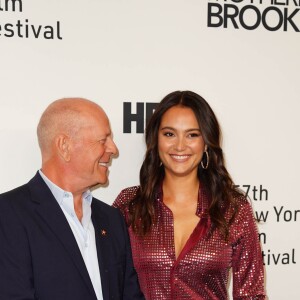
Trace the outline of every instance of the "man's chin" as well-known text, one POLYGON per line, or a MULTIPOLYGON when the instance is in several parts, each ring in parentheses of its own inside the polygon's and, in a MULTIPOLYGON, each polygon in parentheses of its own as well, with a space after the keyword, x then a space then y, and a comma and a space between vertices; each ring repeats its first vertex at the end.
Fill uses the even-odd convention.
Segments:
POLYGON ((94 189, 98 187, 105 186, 107 186, 109 181, 108 182, 108 178, 100 180, 97 180, 99 181, 91 186, 90 185, 90 189, 94 189))

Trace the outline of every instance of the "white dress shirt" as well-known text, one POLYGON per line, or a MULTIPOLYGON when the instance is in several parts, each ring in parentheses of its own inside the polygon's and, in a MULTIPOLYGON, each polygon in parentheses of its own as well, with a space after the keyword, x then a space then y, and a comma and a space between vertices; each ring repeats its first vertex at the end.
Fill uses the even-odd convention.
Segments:
POLYGON ((92 195, 89 190, 82 194, 82 206, 83 216, 81 222, 79 220, 75 212, 74 207, 73 197, 72 193, 63 190, 48 179, 40 169, 39 172, 41 176, 51 191, 61 208, 70 226, 79 248, 86 266, 88 272, 93 286, 98 300, 103 300, 100 272, 99 268, 96 245, 94 226, 91 220, 91 209, 92 195))

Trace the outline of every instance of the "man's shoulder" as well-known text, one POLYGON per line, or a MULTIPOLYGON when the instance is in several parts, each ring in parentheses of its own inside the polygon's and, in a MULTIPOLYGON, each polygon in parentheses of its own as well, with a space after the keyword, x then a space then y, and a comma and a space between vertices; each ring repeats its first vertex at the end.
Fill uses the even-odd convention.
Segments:
POLYGON ((94 197, 93 198, 92 203, 91 208, 92 206, 92 211, 97 212, 105 213, 105 214, 109 215, 113 215, 118 214, 118 210, 114 207, 106 203, 105 202, 94 197))
POLYGON ((104 201, 97 198, 93 197, 92 202, 92 206, 93 206, 97 208, 101 208, 105 210, 110 210, 112 207, 108 204, 104 202, 104 201))
POLYGON ((28 182, 11 190, 5 192, 0 194, 0 200, 10 199, 11 200, 17 201, 17 199, 27 197, 30 195, 30 190, 34 187, 42 186, 43 181, 38 172, 28 181, 28 182))
POLYGON ((24 184, 24 185, 17 187, 13 189, 0 194, 0 202, 12 201, 16 201, 18 199, 25 197, 29 194, 28 184, 24 184))
POLYGON ((26 183, 25 185, 20 186, 4 193, 0 194, 0 218, 4 220, 7 224, 8 220, 9 220, 13 222, 16 221, 15 215, 23 212, 27 210, 27 206, 30 201, 27 200, 30 199, 30 192, 28 187, 26 183))

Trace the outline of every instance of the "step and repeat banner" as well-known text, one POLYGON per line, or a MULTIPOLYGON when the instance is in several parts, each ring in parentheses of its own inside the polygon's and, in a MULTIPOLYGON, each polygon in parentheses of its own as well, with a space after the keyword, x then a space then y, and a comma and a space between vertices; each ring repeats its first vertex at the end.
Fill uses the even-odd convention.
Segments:
POLYGON ((220 122, 223 132, 223 145, 228 168, 236 184, 240 186, 252 200, 254 212, 258 220, 266 274, 266 288, 270 300, 300 299, 299 281, 300 273, 300 203, 299 191, 300 145, 299 137, 300 123, 300 86, 299 82, 300 58, 300 0, 293 0, 131 0, 50 0, 0 0, 0 192, 5 192, 28 181, 40 167, 41 161, 35 132, 40 115, 49 103, 56 99, 64 97, 84 97, 99 103, 109 115, 115 141, 119 149, 119 154, 110 167, 109 184, 94 191, 95 196, 110 204, 124 187, 138 184, 138 175, 144 152, 144 127, 156 104, 168 93, 177 90, 191 90, 200 94, 210 103, 220 122))

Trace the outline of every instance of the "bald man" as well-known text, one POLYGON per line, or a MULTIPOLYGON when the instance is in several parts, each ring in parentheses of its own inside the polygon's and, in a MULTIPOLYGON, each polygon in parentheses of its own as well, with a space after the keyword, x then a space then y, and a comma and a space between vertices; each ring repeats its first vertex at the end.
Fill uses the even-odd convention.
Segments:
POLYGON ((42 167, 28 183, 11 191, 0 195, 0 300, 72 300, 145 299, 141 293, 132 261, 129 239, 124 221, 118 210, 92 197, 90 189, 99 184, 106 184, 108 177, 107 170, 112 157, 117 153, 117 148, 113 141, 108 118, 102 108, 95 103, 85 99, 71 98, 58 100, 50 104, 42 115, 38 125, 37 132, 42 158, 42 167))

